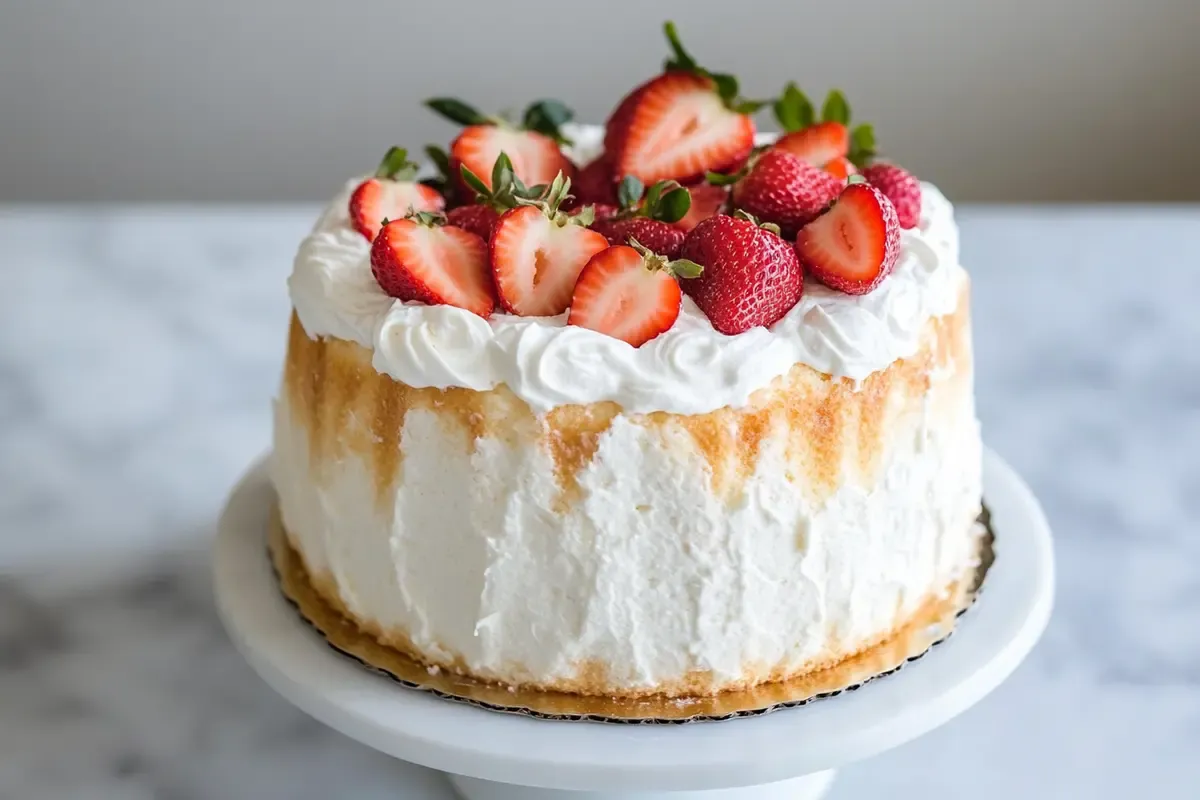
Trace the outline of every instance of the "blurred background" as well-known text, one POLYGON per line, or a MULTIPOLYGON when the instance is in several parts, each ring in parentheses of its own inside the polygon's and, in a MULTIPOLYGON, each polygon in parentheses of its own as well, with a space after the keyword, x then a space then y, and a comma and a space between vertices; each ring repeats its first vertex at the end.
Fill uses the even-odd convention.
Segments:
POLYGON ((864 0, 854 3, 689 0, 586 2, 332 2, 328 0, 105 0, 2 0, 0 9, 0 201, 307 201, 327 198, 348 176, 371 169, 388 145, 449 141, 451 128, 418 105, 431 94, 459 96, 487 111, 522 107, 537 96, 563 99, 585 120, 601 121, 620 97, 662 60, 665 49, 658 26, 665 17, 678 21, 685 42, 704 64, 737 72, 748 96, 770 96, 791 78, 815 96, 834 86, 844 89, 859 120, 875 122, 884 151, 917 173, 940 184, 955 201, 1174 201, 1200 198, 1200 110, 1193 81, 1200 72, 1200 4, 1195 0, 1009 0, 1005 2, 864 0))

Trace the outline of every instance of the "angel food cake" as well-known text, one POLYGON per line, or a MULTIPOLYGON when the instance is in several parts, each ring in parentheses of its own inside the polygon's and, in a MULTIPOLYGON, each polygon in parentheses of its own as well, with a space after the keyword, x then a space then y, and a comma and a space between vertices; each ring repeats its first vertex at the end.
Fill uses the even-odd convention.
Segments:
POLYGON ((673 54, 663 73, 627 95, 603 128, 565 125, 570 115, 559 103, 535 103, 520 124, 487 117, 453 100, 429 103, 466 126, 445 155, 434 151, 443 178, 415 182, 403 151, 391 151, 376 176, 350 181, 300 246, 289 285, 294 310, 275 422, 272 468, 283 528, 317 592, 363 631, 426 664, 517 687, 619 697, 712 694, 826 669, 891 637, 973 569, 981 491, 981 442, 974 409, 967 276, 960 264, 953 209, 936 188, 877 158, 871 129, 851 126, 842 95, 832 92, 819 115, 792 84, 773 104, 784 135, 756 138, 753 103, 738 98, 735 82, 696 65, 667 26, 673 54))

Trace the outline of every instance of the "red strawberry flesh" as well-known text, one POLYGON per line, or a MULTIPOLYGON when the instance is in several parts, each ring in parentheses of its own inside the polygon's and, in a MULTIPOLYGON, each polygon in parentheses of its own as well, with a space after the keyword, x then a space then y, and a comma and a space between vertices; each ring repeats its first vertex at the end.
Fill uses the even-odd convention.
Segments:
POLYGON ((795 246, 800 259, 813 277, 831 288, 853 295, 865 294, 875 289, 891 272, 898 258, 900 245, 900 227, 895 208, 879 190, 866 183, 855 183, 847 187, 829 211, 802 229, 798 235, 795 246))
POLYGON ((648 269, 641 253, 631 247, 619 245, 607 248, 592 256, 581 273, 573 293, 568 324, 588 328, 622 340, 637 347, 670 329, 679 315, 682 293, 676 279, 665 271, 648 269))
POLYGON ((570 222, 561 225, 552 220, 539 208, 524 206, 505 213, 497 224, 490 243, 490 261, 501 304, 511 313, 523 316, 550 316, 562 313, 569 305, 573 289, 580 272, 592 255, 608 247, 608 242, 601 234, 570 222))
POLYGON ((381 231, 371 247, 372 271, 381 288, 389 295, 404 301, 414 301, 432 305, 443 304, 463 308, 487 319, 495 306, 487 258, 487 247, 480 237, 453 226, 433 227, 406 219, 390 221, 381 231))

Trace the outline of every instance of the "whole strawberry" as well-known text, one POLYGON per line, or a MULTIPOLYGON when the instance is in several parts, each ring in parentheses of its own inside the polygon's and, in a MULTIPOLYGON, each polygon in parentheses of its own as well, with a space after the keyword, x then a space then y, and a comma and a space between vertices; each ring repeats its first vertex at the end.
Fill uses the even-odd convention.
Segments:
POLYGON ((771 149, 762 154, 744 177, 735 184, 732 193, 733 204, 758 219, 778 225, 783 237, 792 239, 799 229, 822 213, 844 188, 845 182, 783 150, 771 149))
POLYGON ((921 211, 921 186, 919 180, 913 175, 897 165, 880 162, 866 167, 861 173, 864 178, 886 196, 895 207, 900 227, 907 230, 919 226, 921 211))
POLYGON ((452 209, 446 213, 447 224, 463 229, 478 236, 486 242, 489 241, 500 216, 494 208, 488 205, 477 204, 473 205, 462 206, 452 209))
POLYGON ((692 198, 688 190, 673 181, 662 181, 646 190, 641 182, 633 176, 626 176, 616 190, 620 208, 616 214, 595 221, 590 227, 605 236, 611 245, 624 245, 634 240, 653 252, 671 259, 677 257, 686 233, 675 224, 689 212, 692 198))
POLYGON ((576 177, 571 184, 576 203, 580 206, 590 204, 601 203, 613 205, 617 203, 617 185, 614 180, 611 163, 606 155, 602 155, 579 169, 576 177))
POLYGON ((716 215, 702 222, 688 234, 680 253, 681 257, 704 267, 700 278, 682 281, 683 288, 704 312, 716 330, 729 335, 738 334, 758 326, 769 326, 787 314, 799 301, 803 292, 803 275, 801 266, 792 246, 778 235, 739 212, 738 216, 716 215))

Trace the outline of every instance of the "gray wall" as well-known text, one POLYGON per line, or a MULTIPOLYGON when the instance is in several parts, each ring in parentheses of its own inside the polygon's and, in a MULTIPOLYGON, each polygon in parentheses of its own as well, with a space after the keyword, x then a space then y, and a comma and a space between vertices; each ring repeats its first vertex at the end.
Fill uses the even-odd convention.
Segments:
POLYGON ((600 120, 624 90, 650 73, 665 54, 658 24, 673 17, 701 62, 740 73, 747 94, 770 94, 793 76, 814 93, 835 85, 844 88, 860 118, 874 120, 886 151, 960 200, 1200 200, 1200 0, 860 0, 856 2, 763 2, 759 0, 672 0, 664 2, 473 0, 411 2, 230 0, 0 0, 0 201, 115 200, 251 201, 324 199, 349 174, 367 170, 389 144, 448 140, 453 130, 417 105, 430 94, 455 94, 486 108, 517 107, 540 95, 565 99, 586 119, 600 120))

